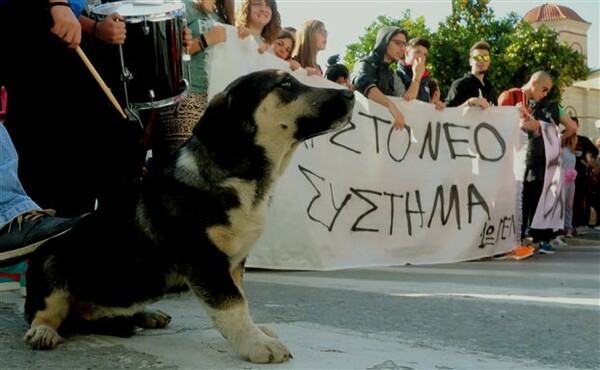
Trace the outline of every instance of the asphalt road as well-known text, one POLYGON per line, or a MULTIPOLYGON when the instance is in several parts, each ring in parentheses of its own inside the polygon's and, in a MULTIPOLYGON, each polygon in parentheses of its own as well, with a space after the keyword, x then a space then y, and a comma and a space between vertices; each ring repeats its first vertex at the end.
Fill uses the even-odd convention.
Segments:
POLYGON ((195 299, 187 295, 170 298, 153 305, 171 314, 174 320, 166 329, 145 330, 128 339, 94 335, 70 337, 56 349, 49 351, 32 351, 21 342, 27 326, 22 316, 23 299, 18 292, 1 292, 0 297, 0 369, 600 369, 600 243, 596 241, 580 241, 549 256, 537 255, 522 261, 478 261, 443 265, 390 267, 317 272, 248 270, 245 279, 245 289, 254 321, 275 330, 293 353, 294 359, 284 364, 264 365, 251 364, 239 358, 225 339, 215 330, 195 299))

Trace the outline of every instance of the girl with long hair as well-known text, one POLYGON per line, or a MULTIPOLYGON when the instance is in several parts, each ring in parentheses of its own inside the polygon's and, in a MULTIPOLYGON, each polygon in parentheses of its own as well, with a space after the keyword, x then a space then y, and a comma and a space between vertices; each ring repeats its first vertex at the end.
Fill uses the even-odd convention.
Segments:
POLYGON ((318 52, 326 49, 328 33, 323 22, 316 20, 309 20, 304 22, 298 31, 295 50, 294 48, 293 59, 297 60, 301 67, 307 70, 308 74, 311 75, 317 74, 323 77, 323 71, 317 62, 317 56, 318 52))
POLYGON ((276 0, 243 0, 237 10, 236 17, 236 26, 242 27, 242 32, 246 28, 250 35, 252 35, 259 45, 259 52, 270 50, 270 46, 278 36, 281 30, 281 18, 277 8, 276 0))

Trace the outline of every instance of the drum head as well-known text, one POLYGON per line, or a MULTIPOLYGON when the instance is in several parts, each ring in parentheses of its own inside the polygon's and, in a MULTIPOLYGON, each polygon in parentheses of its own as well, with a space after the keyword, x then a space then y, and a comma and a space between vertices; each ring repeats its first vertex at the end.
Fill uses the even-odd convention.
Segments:
POLYGON ((158 21, 173 18, 173 14, 182 13, 185 5, 179 2, 150 1, 137 1, 123 1, 104 4, 97 6, 92 9, 91 13, 104 17, 116 12, 123 16, 128 22, 128 18, 133 21, 142 19, 150 21, 158 21))

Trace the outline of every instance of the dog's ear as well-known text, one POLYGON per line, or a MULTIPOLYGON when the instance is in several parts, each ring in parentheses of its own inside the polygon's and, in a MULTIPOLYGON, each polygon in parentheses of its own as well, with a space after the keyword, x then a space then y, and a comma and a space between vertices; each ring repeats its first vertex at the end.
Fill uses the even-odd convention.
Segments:
POLYGON ((193 133, 197 138, 203 142, 206 147, 211 148, 218 146, 225 148, 239 148, 246 147, 253 144, 256 128, 252 121, 248 100, 253 101, 251 97, 237 96, 237 94, 225 90, 213 97, 199 122, 194 129, 193 133))
POLYGON ((225 90, 212 98, 208 107, 204 114, 207 120, 216 120, 212 122, 221 122, 218 124, 222 126, 229 125, 241 125, 242 130, 247 133, 256 133, 256 128, 252 121, 248 119, 250 115, 250 105, 249 101, 253 101, 251 97, 246 96, 240 97, 233 93, 230 93, 229 90, 225 90))
POLYGON ((229 110, 229 102, 226 94, 222 92, 215 95, 210 101, 206 109, 199 121, 194 128, 193 133, 198 137, 199 132, 203 130, 203 126, 206 126, 208 122, 220 122, 228 120, 229 110))
POLYGON ((211 99, 210 104, 219 107, 219 106, 223 106, 226 108, 230 107, 229 106, 229 102, 227 98, 227 95, 223 92, 221 92, 217 94, 211 99))

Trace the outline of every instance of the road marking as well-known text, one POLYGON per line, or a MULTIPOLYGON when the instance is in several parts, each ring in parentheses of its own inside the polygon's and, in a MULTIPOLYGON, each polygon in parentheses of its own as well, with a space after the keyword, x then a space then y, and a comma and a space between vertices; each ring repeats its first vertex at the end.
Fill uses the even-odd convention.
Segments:
POLYGON ((480 294, 458 293, 411 293, 407 294, 393 293, 392 296, 405 297, 419 297, 442 296, 448 296, 470 298, 492 299, 499 300, 504 300, 525 301, 536 302, 551 303, 568 304, 583 305, 600 306, 600 298, 580 298, 558 297, 544 297, 520 295, 496 295, 480 294))

